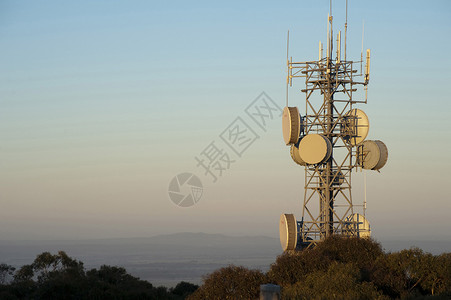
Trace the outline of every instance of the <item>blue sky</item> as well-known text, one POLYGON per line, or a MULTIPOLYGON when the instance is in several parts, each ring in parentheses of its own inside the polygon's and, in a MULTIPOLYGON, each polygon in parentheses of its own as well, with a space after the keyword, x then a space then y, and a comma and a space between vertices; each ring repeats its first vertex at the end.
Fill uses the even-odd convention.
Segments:
MULTIPOLYGON (((191 1, 1 1, 0 6, 0 140, 0 239, 98 238, 140 236, 183 231, 199 231, 240 235, 277 235, 279 213, 288 212, 301 213, 303 171, 292 163, 282 139, 279 119, 269 123, 266 132, 258 132, 260 137, 234 165, 215 184, 203 175, 193 159, 212 141, 263 91, 282 107, 285 97, 285 78, 286 32, 290 29, 290 56, 299 61, 317 59, 318 40, 325 41, 329 1, 191 1), (183 210, 170 202, 167 193, 169 181, 179 172, 198 172, 205 188, 204 197, 193 207, 183 210)), ((451 59, 447 53, 451 46, 451 3, 447 1, 348 1, 348 58, 359 60, 363 20, 365 25, 364 48, 371 48, 371 76, 368 105, 361 107, 369 115, 371 126, 369 138, 383 140, 389 148, 389 161, 380 174, 368 173, 368 215, 376 238, 401 237, 450 238, 447 215, 451 208, 447 186, 451 182, 449 153, 451 128, 449 93, 451 59)), ((344 30, 345 1, 333 1, 334 31, 344 30)), ((353 187, 355 201, 362 198, 362 174, 356 174, 353 187)), ((301 94, 292 89, 292 104, 303 107, 301 94)))

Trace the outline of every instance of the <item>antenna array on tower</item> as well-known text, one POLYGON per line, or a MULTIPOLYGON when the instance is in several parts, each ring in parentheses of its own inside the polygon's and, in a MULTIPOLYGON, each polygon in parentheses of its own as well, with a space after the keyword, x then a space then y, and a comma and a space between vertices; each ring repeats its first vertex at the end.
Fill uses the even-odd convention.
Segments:
POLYGON ((318 61, 297 62, 288 57, 288 40, 287 45, 287 105, 284 110, 282 119, 285 144, 290 146, 290 154, 296 164, 305 168, 304 200, 301 220, 296 221, 296 230, 293 230, 294 214, 282 214, 279 226, 282 246, 284 250, 304 249, 317 243, 334 234, 340 234, 348 236, 368 237, 371 233, 369 223, 365 218, 366 199, 364 205, 354 205, 351 190, 351 172, 360 169, 380 170, 387 162, 388 150, 382 141, 366 141, 369 130, 369 121, 366 114, 355 106, 367 103, 367 87, 369 82, 370 60, 370 49, 366 51, 365 71, 362 73, 363 53, 360 61, 348 61, 346 52, 347 24, 347 2, 343 58, 342 51, 341 30, 336 37, 336 51, 333 53, 333 22, 332 11, 328 17, 326 53, 323 57, 323 44, 319 42, 318 61), (300 91, 305 94, 305 105, 300 115, 298 107, 288 107, 288 88, 296 78, 303 78, 306 86, 300 91), (363 214, 355 213, 358 207, 363 208, 363 214), (361 88, 365 91, 362 95, 356 92, 361 88))

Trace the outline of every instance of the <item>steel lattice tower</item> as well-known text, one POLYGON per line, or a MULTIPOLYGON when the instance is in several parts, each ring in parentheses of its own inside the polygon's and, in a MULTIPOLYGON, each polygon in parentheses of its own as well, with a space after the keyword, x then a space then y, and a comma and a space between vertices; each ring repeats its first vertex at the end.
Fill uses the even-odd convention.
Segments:
MULTIPOLYGON (((291 151, 297 151, 301 153, 297 160, 292 156, 296 163, 305 166, 304 201, 301 221, 297 221, 290 215, 285 214, 285 218, 281 217, 281 245, 289 245, 285 250, 292 250, 294 244, 298 250, 315 244, 334 234, 342 234, 347 236, 369 236, 369 223, 364 219, 366 204, 354 206, 351 191, 352 171, 360 168, 377 170, 385 164, 388 153, 385 146, 381 141, 368 141, 385 147, 385 152, 378 156, 378 168, 369 168, 366 163, 370 156, 365 140, 369 127, 367 116, 363 111, 354 108, 356 104, 367 104, 367 87, 369 82, 370 50, 366 50, 366 63, 363 62, 363 47, 360 61, 348 61, 346 55, 347 16, 345 26, 344 55, 341 59, 341 31, 336 36, 336 51, 333 50, 332 16, 328 15, 327 46, 325 56, 323 56, 323 47, 320 41, 318 61, 294 62, 288 55, 288 44, 287 48, 287 110, 288 106, 288 88, 295 78, 303 78, 306 86, 300 90, 305 94, 305 115, 300 117, 299 141, 291 143, 291 151), (317 163, 307 163, 301 158, 303 149, 303 140, 311 135, 322 136, 331 147, 324 161, 317 163), (354 213, 358 206, 363 212, 363 217, 354 213), (296 230, 296 240, 289 239, 296 230), (287 235, 285 239, 282 227, 286 228, 287 235), (291 225, 293 218, 296 225, 291 225)), ((374 151, 370 153, 374 156, 374 151)))

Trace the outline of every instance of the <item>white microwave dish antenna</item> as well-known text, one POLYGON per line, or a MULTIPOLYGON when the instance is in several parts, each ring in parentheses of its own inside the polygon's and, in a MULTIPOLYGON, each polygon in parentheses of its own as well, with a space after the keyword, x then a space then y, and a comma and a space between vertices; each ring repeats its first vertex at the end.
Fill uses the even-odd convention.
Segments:
POLYGON ((284 251, 291 250, 295 250, 297 243, 297 222, 295 216, 292 214, 283 214, 280 216, 279 227, 279 232, 280 242, 282 247, 284 251))
POLYGON ((299 111, 297 107, 285 107, 283 111, 282 119, 283 137, 286 144, 287 145, 293 144, 297 143, 299 139, 301 122, 299 111))

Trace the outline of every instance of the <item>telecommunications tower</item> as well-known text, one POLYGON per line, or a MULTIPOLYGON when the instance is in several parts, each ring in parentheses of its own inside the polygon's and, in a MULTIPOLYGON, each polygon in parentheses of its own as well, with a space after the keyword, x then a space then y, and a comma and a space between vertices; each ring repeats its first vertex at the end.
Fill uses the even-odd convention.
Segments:
POLYGON ((327 41, 323 55, 323 44, 319 42, 318 61, 297 62, 288 56, 288 36, 287 41, 287 96, 282 118, 283 136, 286 145, 290 147, 290 155, 295 163, 305 168, 304 199, 301 219, 297 221, 293 214, 282 214, 279 221, 280 240, 283 250, 299 250, 311 247, 332 235, 337 234, 353 237, 369 237, 371 233, 370 226, 365 214, 366 201, 361 205, 354 205, 351 190, 351 172, 363 169, 379 171, 387 162, 388 150, 384 143, 378 140, 366 140, 369 130, 369 121, 367 115, 356 106, 367 103, 367 91, 370 69, 370 49, 363 53, 363 37, 361 57, 359 61, 348 60, 346 53, 347 15, 347 1, 343 44, 341 31, 334 37, 332 27, 333 23, 332 12, 328 16, 327 41), (305 94, 305 107, 288 106, 288 90, 293 84, 293 79, 303 78, 306 86, 300 90, 305 94), (362 213, 357 213, 358 208, 362 213), (332 46, 336 43, 336 49, 332 46))

